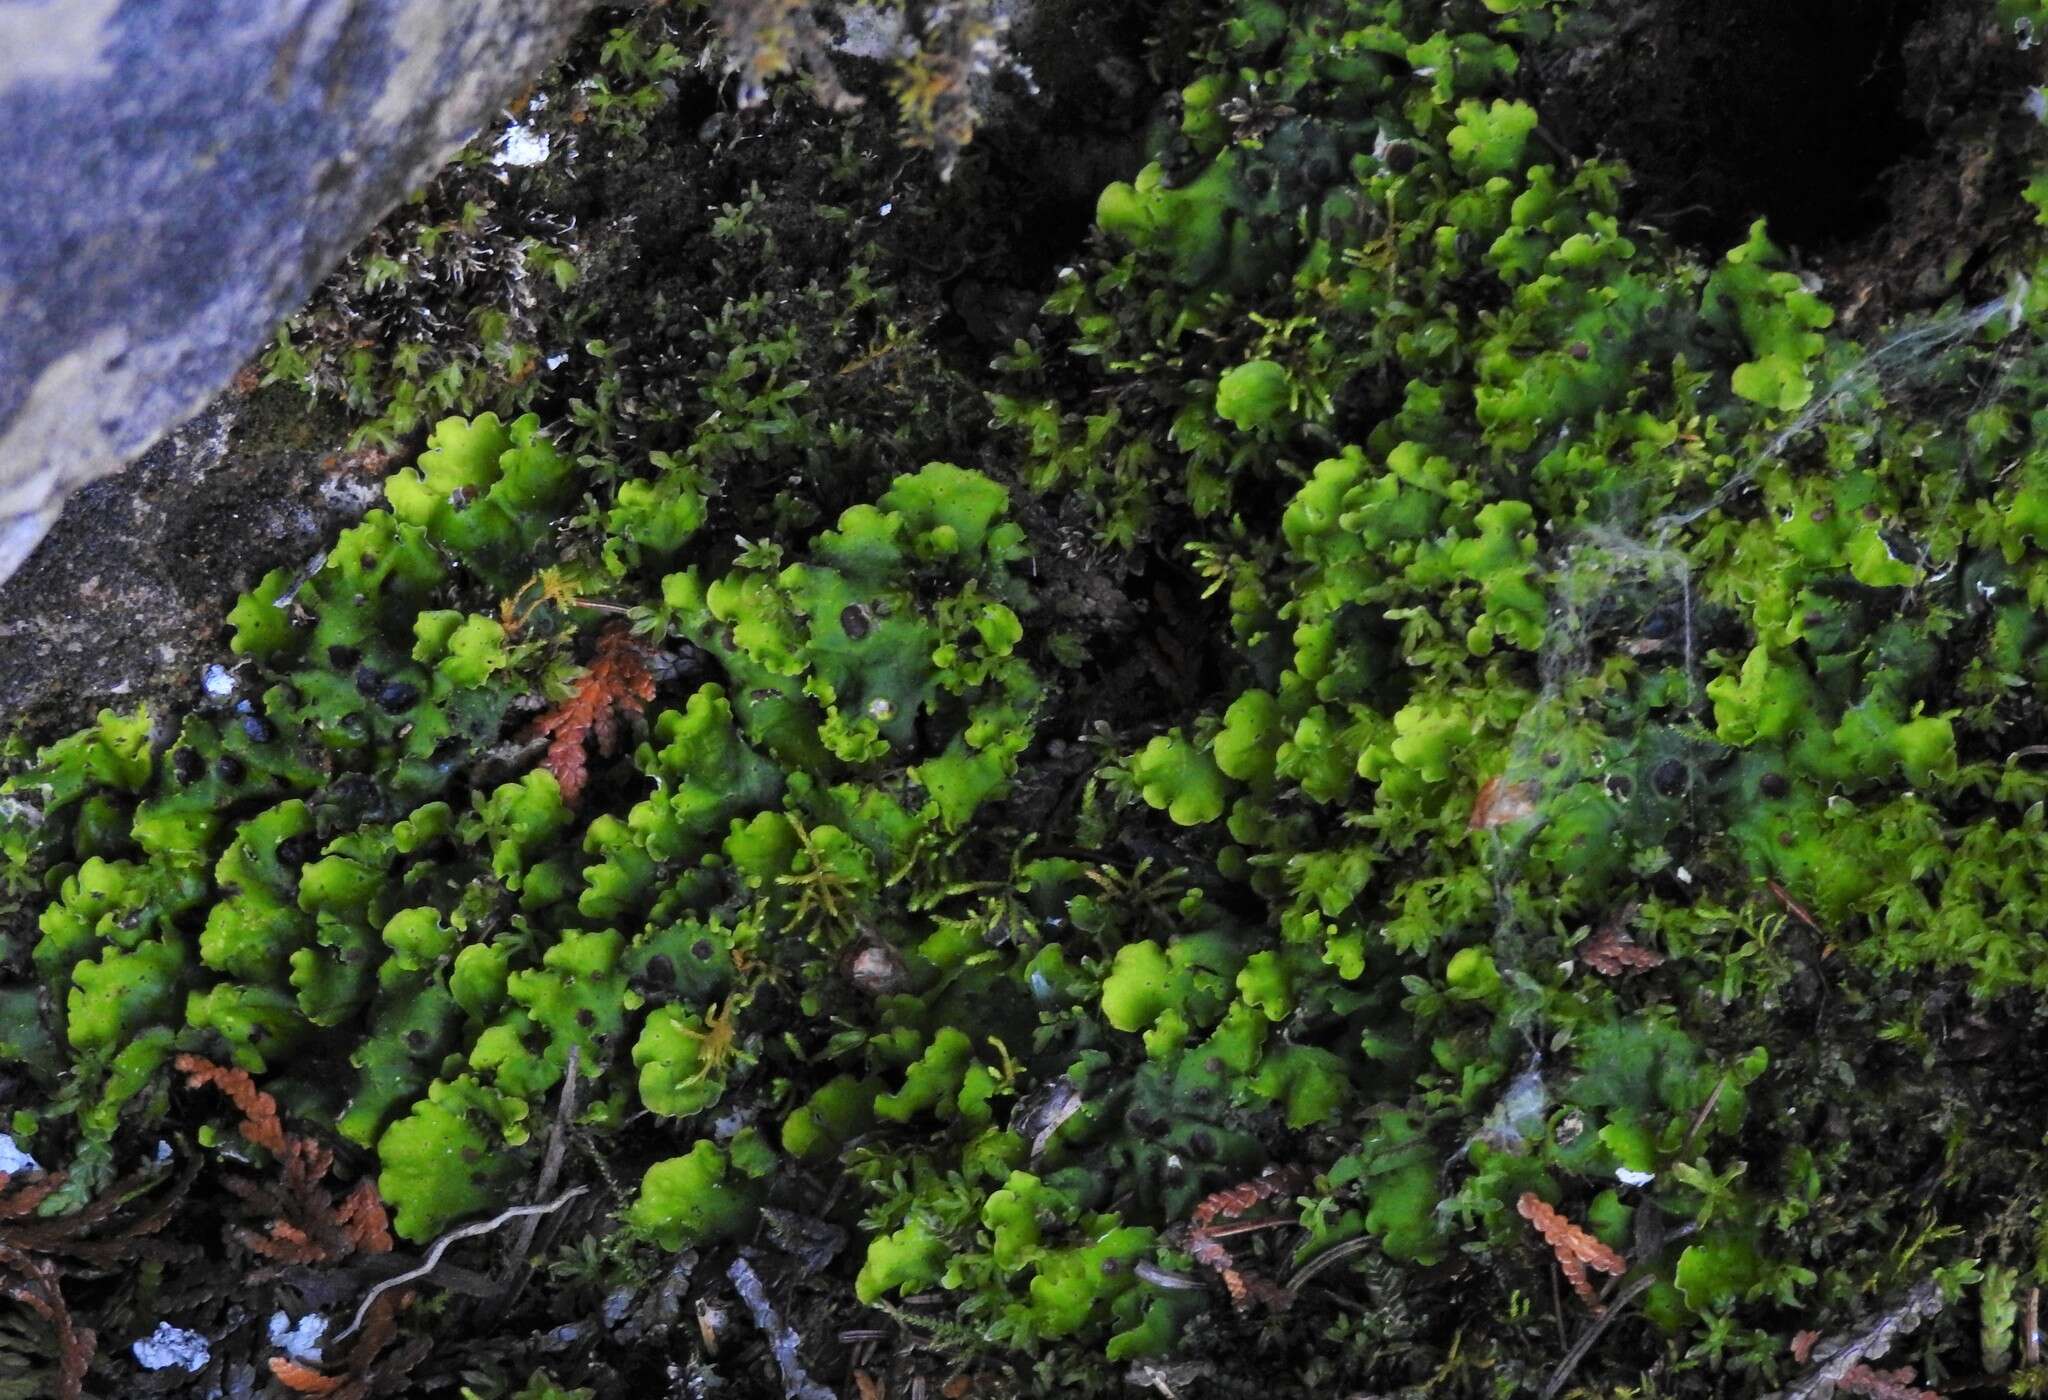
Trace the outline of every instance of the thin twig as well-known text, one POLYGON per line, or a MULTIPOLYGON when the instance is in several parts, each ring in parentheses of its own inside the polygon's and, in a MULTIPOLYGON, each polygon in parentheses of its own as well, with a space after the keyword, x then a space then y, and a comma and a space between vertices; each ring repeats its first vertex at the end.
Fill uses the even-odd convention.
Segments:
POLYGON ((1606 1302, 1602 1311, 1595 1315, 1553 1372, 1539 1395, 1539 1400, 1550 1400, 1559 1393, 1581 1361, 1621 1311, 1655 1283, 1658 1277, 1656 1271, 1646 1268, 1633 1279, 1627 1281, 1615 1296, 1606 1302))
POLYGON ((1267 1229, 1299 1224, 1296 1219, 1289 1217, 1275 1217, 1248 1221, 1236 1221, 1199 1227, 1198 1233, 1207 1238, 1215 1239, 1262 1231, 1267 1229))
MULTIPOLYGON (((1561 1270, 1551 1269, 1545 1271, 1549 1274, 1553 1305, 1553 1316, 1560 1348, 1567 1346, 1567 1335, 1561 1300, 1561 1270)), ((1595 1317, 1603 1316, 1606 1311, 1604 1307, 1595 1312, 1595 1317)))
POLYGON ((1578 1365, 1621 1312, 1659 1279, 1652 1261, 1669 1246, 1698 1232, 1697 1220, 1668 1230, 1659 1216, 1639 1207, 1632 1253, 1641 1262, 1633 1274, 1615 1282, 1602 1300, 1602 1306, 1556 1368, 1539 1395, 1539 1400, 1550 1400, 1563 1388, 1578 1365))
POLYGON ((1302 1287, 1315 1275, 1330 1265, 1372 1246, 1375 1241, 1369 1236, 1358 1236, 1332 1246, 1302 1265, 1287 1282, 1285 1286, 1288 1292, 1298 1294, 1302 1287))
POLYGON ((510 1207, 487 1220, 460 1227, 445 1234, 435 1241, 423 1263, 372 1288, 359 1306, 349 1326, 333 1337, 337 1343, 358 1331, 373 1303, 384 1293, 427 1276, 437 1267, 445 1251, 455 1242, 489 1233, 516 1219, 552 1213, 589 1190, 587 1186, 576 1186, 547 1204, 510 1207))
POLYGON ((1135 1275, 1143 1281, 1161 1288, 1186 1291, 1203 1290, 1207 1286, 1200 1280, 1162 1268, 1147 1261, 1139 1261, 1134 1268, 1135 1275))
POLYGON ((1708 1098, 1693 1118, 1678 1155, 1681 1159, 1688 1156, 1701 1129, 1716 1108, 1728 1081, 1725 1072, 1717 1081, 1708 1098))
MULTIPOLYGON (((543 1160, 541 1172, 533 1193, 535 1200, 546 1198, 553 1191, 566 1155, 568 1129, 576 1113, 581 1044, 572 1042, 566 1058, 565 1076, 549 1141, 543 1160)), ((509 1306, 523 1289, 529 1271, 527 1256, 540 1223, 540 1217, 529 1217, 521 1226, 509 1255, 500 1305, 509 1306)))

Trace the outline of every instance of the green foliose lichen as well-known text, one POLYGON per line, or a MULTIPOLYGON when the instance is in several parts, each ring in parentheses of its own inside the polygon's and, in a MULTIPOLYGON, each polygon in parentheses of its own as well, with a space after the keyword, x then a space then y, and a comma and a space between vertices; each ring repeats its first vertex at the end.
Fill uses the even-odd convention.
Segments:
MULTIPOLYGON (((1535 1393, 1551 1371, 1552 1260, 1518 1207, 1541 1199, 1628 1255, 1647 1328, 1614 1328, 1594 1389, 1658 1380, 1687 1395, 1778 1387, 1795 1330, 1851 1328, 1878 1290, 1982 1277, 1974 1328, 1930 1323, 1927 1355, 2009 1366, 2023 1236, 2040 1221, 2040 1101, 1971 1069, 1976 1045, 2020 1038, 2048 984, 2048 788, 2037 775, 2048 659, 2048 261, 2029 243, 2009 296, 1941 310, 1877 350, 1850 339, 1766 223, 1703 255, 1631 220, 1625 168, 1557 149, 1524 63, 1571 32, 1559 4, 1248 0, 1209 27, 1144 166, 1100 192, 1097 245, 995 372, 989 450, 851 485, 824 463, 838 428, 790 416, 787 379, 632 466, 560 449, 535 419, 451 418, 310 575, 270 574, 233 611, 240 696, 168 722, 107 715, 6 780, 0 853, 34 920, 7 948, 0 1055, 58 1106, 47 1119, 99 1148, 164 1112, 149 1092, 180 1049, 237 1064, 356 1148, 415 1245, 512 1201, 558 1126, 599 1147, 626 1248, 674 1252, 751 1240, 765 1210, 821 1211, 850 1234, 834 1283, 862 1306, 939 1293, 981 1349, 1242 1369, 1252 1328, 1326 1392, 1535 1393), (1108 572, 1173 612, 1139 670, 1073 639, 1089 574, 1060 519, 1089 519, 1108 572), (765 458, 819 500, 743 491, 765 458), (1260 1213, 1229 1235, 1192 1231, 1249 1192, 1260 1213)), ((733 405, 754 362, 727 346, 707 401, 733 405)), ((1106 1386, 1171 1374, 1075 1369, 1106 1386)))

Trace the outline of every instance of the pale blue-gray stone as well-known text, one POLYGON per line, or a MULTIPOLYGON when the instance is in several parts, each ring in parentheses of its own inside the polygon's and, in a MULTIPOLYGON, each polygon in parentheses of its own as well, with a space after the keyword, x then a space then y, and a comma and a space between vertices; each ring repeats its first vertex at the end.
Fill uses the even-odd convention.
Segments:
POLYGON ((15 570, 77 486, 119 468, 204 405, 376 220, 458 148, 544 64, 588 7, 591 0, 0 0, 0 514, 0 580, 15 570))

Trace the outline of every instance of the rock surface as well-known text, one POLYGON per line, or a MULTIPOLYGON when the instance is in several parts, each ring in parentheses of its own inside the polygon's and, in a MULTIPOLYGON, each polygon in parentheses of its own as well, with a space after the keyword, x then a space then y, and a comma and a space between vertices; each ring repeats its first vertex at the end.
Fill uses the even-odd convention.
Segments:
POLYGON ((0 0, 0 279, 0 579, 19 567, 76 488, 131 461, 209 400, 334 262, 542 65, 590 6, 591 0, 0 0))
POLYGON ((169 434, 129 470, 80 489, 41 548, 0 590, 0 717, 42 739, 73 729, 102 705, 126 711, 145 701, 164 714, 196 699, 206 665, 229 660, 223 619, 238 594, 271 567, 304 565, 340 529, 381 498, 378 454, 341 452, 347 425, 341 412, 279 387, 248 396, 229 392, 169 434))

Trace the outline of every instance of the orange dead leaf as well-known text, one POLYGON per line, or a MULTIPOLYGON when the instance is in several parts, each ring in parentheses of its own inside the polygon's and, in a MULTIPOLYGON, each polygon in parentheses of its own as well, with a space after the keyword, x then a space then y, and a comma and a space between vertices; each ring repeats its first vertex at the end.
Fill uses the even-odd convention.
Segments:
POLYGON ((1820 1332, 1813 1330, 1803 1330, 1795 1334, 1791 1344, 1791 1352, 1795 1361, 1801 1365, 1806 1364, 1814 1346, 1820 1340, 1820 1332))
POLYGON ((1497 776, 1487 780, 1479 790, 1468 823, 1468 830, 1492 830, 1534 816, 1541 786, 1532 781, 1510 783, 1497 776))
POLYGON ((1551 1247, 1562 1271, 1574 1290, 1597 1316, 1603 1309, 1586 1274, 1587 1267, 1617 1277, 1626 1272, 1627 1264, 1623 1256, 1568 1219, 1533 1192, 1524 1192, 1517 1204, 1517 1212, 1535 1227, 1551 1247))
POLYGON ((533 737, 549 737, 550 744, 541 765, 556 777, 565 802, 576 803, 587 780, 586 740, 594 738, 601 754, 610 755, 616 743, 619 715, 641 713, 654 695, 655 685, 649 666, 646 644, 634 637, 624 623, 612 623, 601 635, 591 665, 579 680, 574 694, 542 715, 530 730, 533 737))
POLYGON ((860 1400, 886 1400, 886 1388, 865 1370, 854 1370, 853 1377, 860 1400))
POLYGON ((328 1375, 282 1357, 271 1357, 268 1364, 273 1376, 289 1390, 300 1394, 327 1395, 339 1390, 346 1378, 328 1375))

